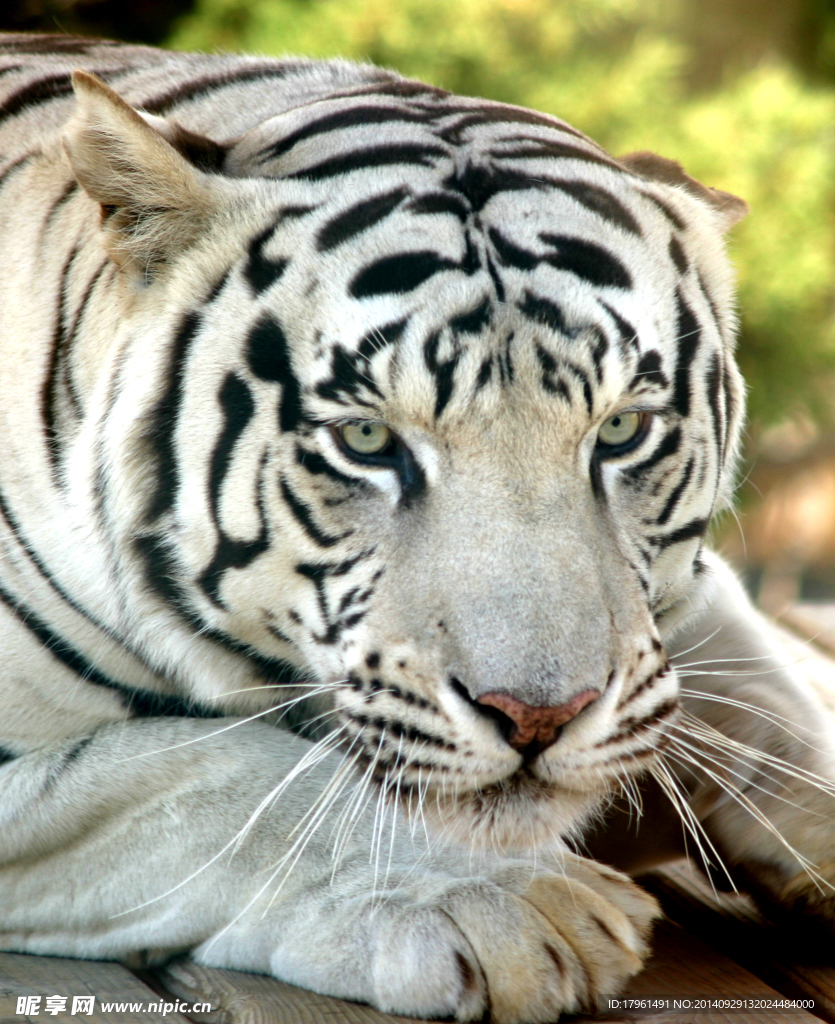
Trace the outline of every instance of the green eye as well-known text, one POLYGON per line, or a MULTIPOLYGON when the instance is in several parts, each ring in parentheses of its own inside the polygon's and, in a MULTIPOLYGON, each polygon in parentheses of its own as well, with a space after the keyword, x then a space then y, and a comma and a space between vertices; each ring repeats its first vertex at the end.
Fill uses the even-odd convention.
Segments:
POLYGON ((642 413, 631 411, 633 412, 623 412, 611 417, 603 423, 598 432, 598 442, 609 447, 616 447, 621 446, 633 440, 641 429, 644 419, 642 413))
POLYGON ((392 441, 393 433, 384 423, 372 421, 358 421, 345 424, 337 428, 337 432, 347 448, 360 455, 375 455, 384 451, 392 441))

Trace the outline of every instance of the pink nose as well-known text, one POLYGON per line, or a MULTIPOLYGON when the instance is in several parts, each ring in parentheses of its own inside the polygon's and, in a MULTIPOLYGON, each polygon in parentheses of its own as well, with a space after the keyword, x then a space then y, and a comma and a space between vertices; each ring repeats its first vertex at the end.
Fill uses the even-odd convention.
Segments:
POLYGON ((560 728, 591 703, 600 697, 600 690, 590 689, 579 694, 563 705, 538 707, 529 705, 506 693, 492 692, 477 698, 477 703, 493 707, 500 711, 512 722, 513 726, 507 740, 510 745, 520 751, 532 748, 538 753, 553 744, 558 737, 560 728))

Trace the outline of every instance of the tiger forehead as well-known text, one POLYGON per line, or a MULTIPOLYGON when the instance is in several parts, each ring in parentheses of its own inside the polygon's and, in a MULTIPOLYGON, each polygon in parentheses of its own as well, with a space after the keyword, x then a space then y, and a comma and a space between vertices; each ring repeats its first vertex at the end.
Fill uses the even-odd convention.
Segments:
POLYGON ((366 94, 362 88, 336 96, 326 96, 308 104, 279 113, 248 132, 234 147, 228 163, 230 171, 267 176, 332 177, 334 172, 326 161, 354 153, 358 142, 366 141, 366 156, 376 156, 376 166, 392 165, 399 154, 386 150, 389 145, 422 143, 430 148, 415 151, 416 162, 433 163, 438 156, 451 156, 461 151, 494 155, 497 148, 533 144, 552 148, 537 155, 576 156, 622 169, 601 147, 562 120, 543 113, 484 100, 453 95, 425 84, 400 80, 383 89, 376 85, 366 94))
POLYGON ((610 322, 606 331, 597 323, 578 325, 564 335, 547 324, 531 322, 517 309, 484 295, 470 311, 429 329, 421 316, 399 319, 366 332, 358 342, 339 337, 319 341, 318 356, 305 376, 306 401, 320 419, 379 418, 396 427, 413 426, 431 433, 450 436, 470 427, 516 432, 516 423, 526 436, 539 424, 548 432, 557 428, 566 435, 586 431, 590 422, 652 392, 662 395, 668 381, 661 372, 648 376, 640 371, 641 357, 634 339, 624 340, 610 322))

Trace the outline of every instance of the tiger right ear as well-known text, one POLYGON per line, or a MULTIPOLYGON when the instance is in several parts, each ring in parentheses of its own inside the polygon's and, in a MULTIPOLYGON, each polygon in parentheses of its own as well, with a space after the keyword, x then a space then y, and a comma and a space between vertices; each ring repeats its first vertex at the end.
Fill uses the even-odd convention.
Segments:
POLYGON ((102 208, 105 246, 115 262, 148 280, 155 268, 192 244, 199 237, 218 206, 219 194, 208 181, 161 133, 95 75, 77 70, 72 77, 78 108, 68 126, 62 142, 78 183, 102 208))
POLYGON ((618 162, 634 173, 646 179, 681 186, 687 191, 713 208, 719 215, 722 228, 725 232, 749 213, 747 202, 732 194, 705 186, 687 174, 679 163, 648 151, 640 151, 618 157, 618 162))

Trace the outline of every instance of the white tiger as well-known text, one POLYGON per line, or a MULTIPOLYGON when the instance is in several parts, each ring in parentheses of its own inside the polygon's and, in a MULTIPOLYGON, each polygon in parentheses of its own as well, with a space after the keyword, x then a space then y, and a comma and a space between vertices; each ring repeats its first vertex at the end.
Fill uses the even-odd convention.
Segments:
MULTIPOLYGON (((742 201, 696 184, 674 164, 644 153, 617 161, 562 121, 523 109, 458 97, 371 66, 181 54, 62 37, 4 36, 0 45, 0 325, 3 447, 0 459, 0 627, 3 639, 0 744, 0 949, 157 963, 186 950, 201 963, 247 969, 405 1014, 531 1023, 590 1006, 640 969, 656 904, 622 873, 579 854, 609 800, 649 777, 674 794, 706 852, 765 901, 833 923, 832 732, 814 698, 785 670, 731 572, 702 545, 711 514, 730 500, 744 392, 735 364, 732 277, 719 236, 745 212, 742 201)), ((663 857, 651 819, 620 850, 623 864, 663 857)))

